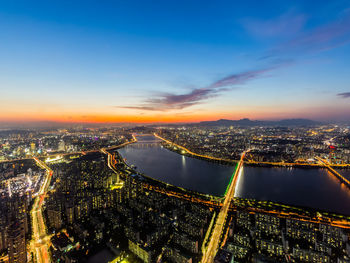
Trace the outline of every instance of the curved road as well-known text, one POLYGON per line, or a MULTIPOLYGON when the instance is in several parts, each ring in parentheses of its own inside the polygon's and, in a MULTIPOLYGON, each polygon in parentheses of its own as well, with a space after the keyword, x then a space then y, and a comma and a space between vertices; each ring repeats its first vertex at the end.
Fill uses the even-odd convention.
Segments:
POLYGON ((43 162, 38 159, 39 158, 34 157, 35 162, 36 160, 37 165, 46 170, 44 182, 41 186, 39 193, 34 202, 31 213, 32 219, 32 231, 33 235, 31 243, 31 249, 34 255, 34 262, 42 263, 41 262, 47 263, 51 262, 50 251, 49 253, 50 238, 51 237, 47 236, 46 227, 43 216, 42 205, 49 186, 51 181, 52 174, 53 174, 52 170, 43 162))

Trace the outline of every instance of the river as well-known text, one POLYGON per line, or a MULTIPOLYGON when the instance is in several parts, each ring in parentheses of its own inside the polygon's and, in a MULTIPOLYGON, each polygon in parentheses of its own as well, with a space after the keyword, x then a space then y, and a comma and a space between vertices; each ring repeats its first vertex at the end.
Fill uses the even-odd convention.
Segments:
MULTIPOLYGON (((350 190, 343 185, 331 174, 326 169, 274 168, 250 167, 244 166, 242 175, 238 183, 236 197, 251 198, 261 200, 268 200, 292 205, 303 206, 350 215, 350 190)), ((234 166, 228 166, 184 156, 168 150, 160 145, 159 140, 153 136, 138 136, 138 142, 127 146, 118 150, 130 165, 135 165, 138 171, 156 179, 184 188, 208 194, 219 196, 223 195, 234 170, 234 166)), ((348 176, 349 171, 345 171, 348 176)))
POLYGON ((155 179, 181 187, 200 192, 219 196, 223 194, 234 170, 233 166, 222 165, 184 156, 168 150, 160 145, 160 140, 152 136, 137 136, 138 142, 127 146, 117 151, 119 151, 129 165, 135 165, 138 171, 155 179))

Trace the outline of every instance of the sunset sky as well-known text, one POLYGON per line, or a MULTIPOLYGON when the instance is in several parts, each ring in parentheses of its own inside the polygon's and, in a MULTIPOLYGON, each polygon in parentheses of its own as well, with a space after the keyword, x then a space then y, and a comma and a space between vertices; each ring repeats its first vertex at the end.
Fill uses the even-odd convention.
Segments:
POLYGON ((306 118, 329 121, 350 121, 350 1, 203 1, 170 1, 88 1, 20 1, 1 1, 0 8, 0 122, 37 121, 84 122, 188 122, 205 120, 250 118, 262 119, 306 118))

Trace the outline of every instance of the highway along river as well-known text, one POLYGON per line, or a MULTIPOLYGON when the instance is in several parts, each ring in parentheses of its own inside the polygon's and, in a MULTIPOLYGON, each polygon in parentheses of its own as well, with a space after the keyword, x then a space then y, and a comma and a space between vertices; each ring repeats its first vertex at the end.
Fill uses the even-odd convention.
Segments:
MULTIPOLYGON (((338 180, 325 169, 277 168, 272 168, 250 167, 244 166, 242 175, 239 179, 237 189, 237 197, 250 198, 261 200, 267 200, 299 206, 303 206, 350 215, 350 190, 344 186, 340 184, 338 180)), ((208 194, 219 196, 223 195, 230 180, 234 167, 219 164, 184 156, 161 147, 160 140, 151 135, 149 136, 137 136, 138 142, 127 146, 118 150, 125 159, 128 164, 136 166, 136 170, 156 179, 184 188, 208 194)))

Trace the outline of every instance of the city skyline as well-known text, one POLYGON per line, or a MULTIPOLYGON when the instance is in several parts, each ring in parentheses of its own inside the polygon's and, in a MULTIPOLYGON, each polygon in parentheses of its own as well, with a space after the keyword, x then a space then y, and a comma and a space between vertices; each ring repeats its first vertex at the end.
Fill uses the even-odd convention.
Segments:
POLYGON ((290 126, 262 125, 258 121, 253 128, 245 121, 232 125, 228 123, 224 126, 219 122, 190 125, 164 125, 117 127, 100 127, 88 128, 78 125, 70 129, 55 128, 47 129, 16 129, 0 130, 0 190, 1 194, 0 211, 0 260, 6 262, 140 262, 185 262, 218 263, 239 262, 348 262, 350 257, 349 235, 350 223, 350 168, 350 129, 349 125, 321 124, 290 126))
POLYGON ((250 1, 246 3, 197 1, 185 2, 107 2, 101 5, 93 1, 68 3, 63 1, 29 3, 25 1, 13 1, 3 4, 0 13, 1 34, 0 55, 2 59, 0 75, 1 94, 0 99, 0 123, 47 122, 88 123, 107 123, 195 122, 222 119, 245 119, 274 120, 290 118, 305 118, 326 122, 350 121, 350 87, 349 83, 350 31, 350 5, 345 1, 326 1, 317 4, 304 1, 272 1, 262 4, 257 1, 250 1))
POLYGON ((350 263, 350 2, 346 0, 309 1, 305 0, 232 1, 184 0, 123 1, 67 0, 38 1, 14 0, 0 3, 0 263, 19 263, 83 262, 92 263, 222 263, 271 262, 292 263, 301 262, 350 263))

